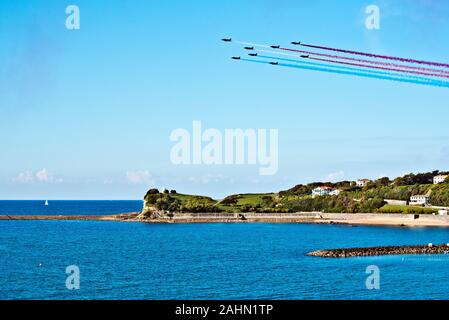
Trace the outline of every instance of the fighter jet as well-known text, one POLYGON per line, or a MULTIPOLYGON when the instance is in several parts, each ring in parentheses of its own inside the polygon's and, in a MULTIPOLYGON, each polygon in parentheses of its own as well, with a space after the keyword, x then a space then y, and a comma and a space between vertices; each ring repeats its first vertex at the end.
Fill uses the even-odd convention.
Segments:
POLYGON ((231 58, 235 60, 239 60, 242 58, 239 56, 235 56, 231 58))
POLYGON ((271 47, 271 48, 275 49, 279 49, 280 47, 280 45, 273 45, 269 47, 271 47))
POLYGON ((232 40, 232 38, 224 38, 220 40, 223 40, 221 41, 227 42, 231 42, 232 40))
POLYGON ((296 45, 301 45, 301 42, 299 41, 295 42, 291 42, 291 44, 296 45))
POLYGON ((254 47, 244 47, 245 50, 254 50, 254 47))
POLYGON ((309 58, 309 55, 302 55, 299 57, 304 58, 309 58))
POLYGON ((249 56, 255 57, 259 54, 256 53, 249 53, 249 56))
POLYGON ((270 62, 271 65, 277 65, 280 63, 276 62, 270 62))

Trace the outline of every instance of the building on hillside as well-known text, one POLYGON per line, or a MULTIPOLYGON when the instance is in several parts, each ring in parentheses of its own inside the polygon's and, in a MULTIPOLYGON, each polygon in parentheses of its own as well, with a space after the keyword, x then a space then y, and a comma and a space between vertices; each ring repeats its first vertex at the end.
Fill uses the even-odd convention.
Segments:
POLYGON ((424 206, 428 205, 430 200, 430 197, 425 195, 414 195, 416 196, 411 196, 409 204, 411 205, 415 205, 424 206))
POLYGON ((321 186, 323 187, 318 187, 312 190, 312 196, 321 196, 334 195, 338 195, 340 192, 340 190, 327 186, 321 186))
POLYGON ((341 192, 341 190, 337 189, 335 189, 329 193, 331 194, 329 195, 334 196, 338 196, 341 192))
POLYGON ((448 210, 446 209, 440 209, 438 212, 439 215, 446 215, 444 216, 448 215, 448 210))
POLYGON ((448 176, 449 175, 438 175, 433 178, 433 183, 435 184, 439 184, 445 182, 445 181, 448 176))
POLYGON ((356 185, 359 187, 364 187, 370 182, 372 181, 369 179, 359 179, 356 181, 356 185))

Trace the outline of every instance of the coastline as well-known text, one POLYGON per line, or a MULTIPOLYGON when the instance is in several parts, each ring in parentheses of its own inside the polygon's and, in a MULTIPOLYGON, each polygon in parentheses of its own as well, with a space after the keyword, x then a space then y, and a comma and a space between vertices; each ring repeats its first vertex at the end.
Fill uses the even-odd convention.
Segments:
POLYGON ((416 220, 416 215, 404 214, 364 214, 312 213, 276 214, 243 214, 244 218, 238 214, 215 214, 211 213, 191 214, 179 214, 172 218, 140 219, 138 212, 133 212, 115 215, 103 215, 99 216, 83 215, 70 216, 66 215, 51 216, 45 215, 0 215, 0 220, 40 220, 103 221, 160 223, 293 223, 316 224, 326 224, 380 226, 419 227, 449 227, 449 216, 420 215, 416 220))

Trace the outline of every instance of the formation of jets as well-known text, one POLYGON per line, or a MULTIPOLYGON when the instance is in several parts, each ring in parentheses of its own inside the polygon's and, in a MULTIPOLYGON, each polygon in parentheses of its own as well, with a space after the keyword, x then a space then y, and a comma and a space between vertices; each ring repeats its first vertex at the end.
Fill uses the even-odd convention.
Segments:
MULTIPOLYGON (((249 51, 253 51, 254 50, 254 46, 245 46, 244 49, 249 51)), ((270 48, 275 49, 279 49, 282 47, 279 45, 271 45, 270 48)), ((222 41, 227 42, 232 42, 232 38, 223 38, 222 41)), ((290 43, 294 45, 301 45, 301 42, 299 41, 294 41, 290 43)), ((248 55, 252 57, 256 57, 259 55, 256 53, 249 53, 248 55)), ((241 60, 241 57, 239 56, 233 56, 232 59, 235 60, 241 60)), ((299 57, 304 58, 309 58, 309 57, 308 53, 307 55, 302 55, 299 57)), ((270 62, 271 65, 279 65, 279 62, 270 62)))

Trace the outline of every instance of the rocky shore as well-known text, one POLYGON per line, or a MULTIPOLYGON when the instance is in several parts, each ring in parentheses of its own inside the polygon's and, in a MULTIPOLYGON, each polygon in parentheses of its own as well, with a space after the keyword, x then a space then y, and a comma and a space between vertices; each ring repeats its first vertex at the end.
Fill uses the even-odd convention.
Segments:
POLYGON ((370 248, 350 248, 342 249, 320 250, 315 251, 307 254, 307 256, 317 257, 334 258, 364 257, 371 256, 398 255, 418 255, 449 254, 449 244, 437 245, 427 244, 429 245, 401 246, 372 247, 370 248))

